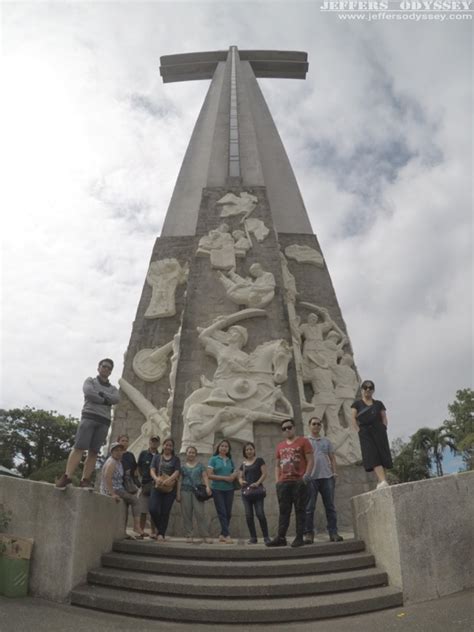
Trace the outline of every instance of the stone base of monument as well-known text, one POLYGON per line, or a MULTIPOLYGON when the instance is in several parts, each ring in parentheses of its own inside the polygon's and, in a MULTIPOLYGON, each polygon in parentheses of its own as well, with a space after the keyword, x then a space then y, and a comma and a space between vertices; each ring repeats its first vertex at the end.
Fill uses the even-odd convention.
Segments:
POLYGON ((351 539, 340 543, 320 543, 296 549, 286 548, 269 549, 261 544, 245 547, 234 545, 191 545, 177 543, 119 542, 115 544, 113 552, 102 556, 102 567, 88 573, 88 585, 78 587, 71 593, 72 604, 123 614, 165 620, 216 623, 260 623, 308 621, 377 610, 402 605, 401 591, 387 586, 387 575, 376 568, 373 556, 366 553, 363 541, 351 539))

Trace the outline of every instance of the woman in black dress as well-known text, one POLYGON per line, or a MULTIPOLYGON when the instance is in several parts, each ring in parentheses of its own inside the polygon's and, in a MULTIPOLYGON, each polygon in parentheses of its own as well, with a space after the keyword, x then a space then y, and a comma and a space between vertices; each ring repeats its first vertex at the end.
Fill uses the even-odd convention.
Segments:
POLYGON ((354 426, 359 435, 363 464, 366 471, 374 471, 378 480, 377 489, 388 486, 386 479, 385 470, 393 467, 387 432, 387 422, 386 408, 381 401, 372 399, 375 388, 374 382, 366 379, 361 385, 362 397, 351 405, 354 426))

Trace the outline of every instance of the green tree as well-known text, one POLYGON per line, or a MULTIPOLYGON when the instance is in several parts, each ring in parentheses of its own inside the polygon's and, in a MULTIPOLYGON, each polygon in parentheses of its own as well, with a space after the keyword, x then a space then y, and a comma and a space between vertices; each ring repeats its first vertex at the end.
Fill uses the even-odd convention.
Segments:
POLYGON ((391 483, 402 483, 430 478, 430 460, 424 450, 416 449, 411 441, 403 442, 400 438, 394 440, 392 443, 393 468, 387 474, 391 483))
POLYGON ((444 421, 444 426, 449 433, 453 436, 457 451, 462 457, 466 470, 474 470, 474 390, 467 388, 456 391, 456 400, 451 404, 447 406, 450 414, 450 418, 444 421))
POLYGON ((436 468, 436 472, 439 477, 444 475, 442 466, 443 456, 445 448, 449 448, 454 452, 456 448, 453 435, 448 431, 446 427, 442 426, 438 428, 421 428, 412 436, 410 440, 415 450, 419 450, 423 452, 429 461, 430 465, 434 462, 436 468))
POLYGON ((78 420, 71 417, 60 415, 55 411, 48 411, 26 407, 21 409, 0 410, 0 434, 2 441, 0 452, 0 464, 10 468, 15 465, 22 476, 29 477, 36 470, 65 459, 71 450, 77 428, 78 420))

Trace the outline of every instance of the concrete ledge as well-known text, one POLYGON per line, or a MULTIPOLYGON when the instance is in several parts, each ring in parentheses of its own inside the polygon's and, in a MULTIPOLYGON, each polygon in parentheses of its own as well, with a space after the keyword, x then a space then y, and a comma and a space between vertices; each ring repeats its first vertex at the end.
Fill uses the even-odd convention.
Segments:
POLYGON ((50 484, 1 476, 0 481, 0 503, 14 515, 7 531, 17 536, 33 538, 34 542, 29 581, 30 594, 55 601, 66 601, 73 586, 86 581, 87 572, 100 564, 101 554, 111 551, 114 540, 124 538, 125 508, 123 503, 117 504, 114 500, 86 490, 70 488, 62 492, 50 484))
POLYGON ((398 485, 356 496, 352 500, 355 537, 365 541, 367 550, 375 556, 378 568, 386 571, 392 585, 402 589, 405 602, 412 603, 433 599, 473 587, 474 583, 473 547, 474 541, 474 471, 398 485))

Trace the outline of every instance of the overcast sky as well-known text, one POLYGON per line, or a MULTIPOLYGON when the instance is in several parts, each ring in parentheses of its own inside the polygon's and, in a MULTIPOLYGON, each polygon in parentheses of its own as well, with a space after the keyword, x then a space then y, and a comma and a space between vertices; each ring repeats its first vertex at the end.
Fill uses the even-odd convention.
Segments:
POLYGON ((1 408, 33 406, 79 416, 82 403, 82 381, 95 373, 98 359, 108 355, 117 361, 112 381, 118 381, 154 241, 159 234, 178 171, 209 81, 162 85, 158 70, 162 54, 224 49, 235 43, 239 48, 307 50, 310 66, 306 81, 268 80, 260 82, 293 165, 314 230, 319 239, 347 325, 361 376, 376 381, 377 395, 387 405, 391 437, 407 437, 422 425, 437 426, 443 421, 457 389, 472 385, 472 119, 472 21, 349 22, 319 10, 320 2, 254 2, 2 3, 3 82, 4 94, 2 144, 5 156, 3 201, 2 340, 1 408))

